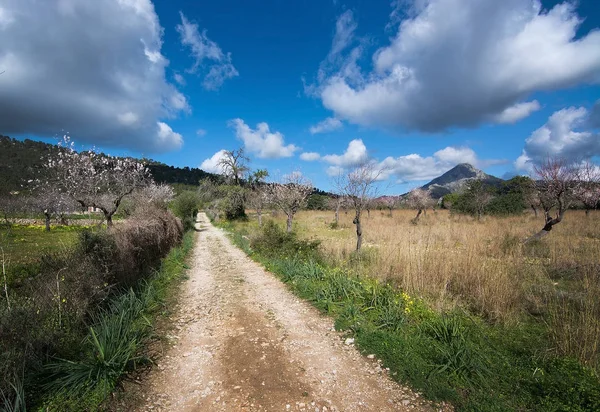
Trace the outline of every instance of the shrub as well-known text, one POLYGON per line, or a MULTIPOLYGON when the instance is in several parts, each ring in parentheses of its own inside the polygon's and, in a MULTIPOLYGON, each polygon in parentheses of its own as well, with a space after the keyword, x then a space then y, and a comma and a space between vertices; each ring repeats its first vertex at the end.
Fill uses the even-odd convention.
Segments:
POLYGON ((193 229, 195 221, 195 217, 198 211, 198 207, 200 200, 197 192, 187 190, 175 197, 170 206, 174 214, 182 220, 184 230, 188 230, 193 229))
POLYGON ((268 221, 257 234, 251 237, 250 244, 251 249, 262 255, 276 257, 288 256, 289 257, 310 257, 317 260, 321 258, 319 251, 320 241, 315 240, 311 241, 298 239, 295 233, 288 233, 272 221, 268 221))

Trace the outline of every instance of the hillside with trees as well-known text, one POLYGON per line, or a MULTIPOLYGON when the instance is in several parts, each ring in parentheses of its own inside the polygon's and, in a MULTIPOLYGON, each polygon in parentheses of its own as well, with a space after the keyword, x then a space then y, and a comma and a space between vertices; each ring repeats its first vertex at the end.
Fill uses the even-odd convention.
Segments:
MULTIPOLYGON (((0 195, 22 191, 26 181, 37 179, 44 176, 43 162, 53 150, 59 150, 56 145, 28 139, 22 141, 5 136, 0 136, 0 195)), ((144 159, 140 161, 146 165, 155 182, 159 183, 193 185, 197 186, 202 179, 219 179, 218 175, 206 172, 198 168, 180 167, 171 166, 149 159, 144 159)))

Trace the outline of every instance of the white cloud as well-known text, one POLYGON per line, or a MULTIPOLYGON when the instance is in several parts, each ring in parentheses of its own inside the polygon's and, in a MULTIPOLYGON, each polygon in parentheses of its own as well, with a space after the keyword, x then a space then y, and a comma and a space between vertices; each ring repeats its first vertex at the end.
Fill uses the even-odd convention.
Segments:
POLYGON ((230 53, 224 53, 218 45, 218 44, 208 38, 206 30, 200 32, 197 24, 189 21, 182 12, 180 12, 181 22, 176 28, 180 36, 182 45, 189 47, 191 55, 195 60, 193 66, 187 70, 190 73, 198 73, 205 64, 205 60, 209 61, 208 65, 209 69, 208 73, 204 76, 203 86, 209 90, 216 90, 221 87, 225 80, 238 76, 239 74, 233 65, 230 53))
POLYGON ((326 170, 326 174, 331 177, 334 177, 342 175, 345 169, 343 167, 337 166, 329 166, 326 170))
POLYGON ((396 157, 388 157, 378 164, 383 171, 382 178, 388 178, 393 176, 402 182, 413 181, 421 181, 430 180, 444 173, 460 163, 468 163, 475 167, 482 168, 492 165, 506 163, 506 161, 493 159, 485 160, 480 160, 474 151, 467 147, 447 147, 436 152, 431 156, 424 157, 418 154, 412 154, 396 157))
POLYGON ((494 116, 494 120, 498 123, 505 124, 513 124, 527 117, 535 111, 539 110, 541 106, 537 100, 534 100, 529 102, 518 103, 512 106, 505 109, 498 115, 494 116))
POLYGON ((163 122, 157 122, 158 130, 157 135, 160 140, 163 144, 165 146, 169 145, 173 145, 180 148, 183 144, 183 139, 182 135, 173 131, 170 126, 163 122))
POLYGON ((349 144, 345 152, 341 155, 332 154, 323 156, 324 161, 332 165, 342 167, 351 167, 363 163, 369 159, 368 153, 366 147, 361 139, 354 139, 349 144))
POLYGON ((306 161, 315 161, 320 159, 321 157, 319 153, 313 152, 305 152, 300 155, 300 159, 306 161))
POLYGON ((230 121, 229 125, 235 129, 237 138, 243 141, 244 145, 248 152, 256 154, 260 158, 267 158, 272 159, 286 157, 291 157, 299 148, 292 144, 286 145, 284 141, 284 135, 279 132, 271 132, 267 123, 264 122, 258 123, 255 130, 251 129, 242 119, 237 118, 230 121))
POLYGON ((334 131, 341 128, 343 126, 341 121, 338 119, 333 117, 329 117, 318 123, 317 125, 310 127, 309 131, 312 134, 324 133, 334 131))
POLYGON ((219 163, 225 156, 226 150, 222 149, 214 154, 211 158, 206 159, 201 163, 200 168, 203 170, 211 173, 222 174, 223 172, 222 168, 219 163))
POLYGON ((175 73, 173 77, 174 77, 174 79, 179 85, 184 86, 186 85, 186 81, 182 74, 178 74, 180 73, 175 73))
POLYGON ((578 161, 600 155, 600 134, 592 130, 593 124, 592 120, 594 112, 590 112, 584 107, 570 107, 558 111, 552 114, 544 125, 532 133, 526 140, 522 155, 515 162, 515 169, 531 171, 534 165, 542 163, 549 157, 559 157, 570 162, 578 161))
POLYGON ((196 135, 200 137, 202 137, 206 135, 207 131, 203 129, 199 129, 196 131, 196 135))
POLYGON ((357 41, 350 35, 357 29, 349 14, 340 16, 335 37, 344 40, 334 41, 332 49, 317 73, 317 84, 307 86, 307 93, 320 96, 325 107, 333 111, 336 117, 358 124, 396 129, 414 129, 433 132, 455 127, 473 127, 484 122, 515 122, 539 108, 534 102, 524 102, 532 92, 565 88, 583 83, 600 81, 600 30, 595 30, 579 38, 574 37, 582 20, 577 16, 573 3, 565 2, 545 11, 538 0, 418 0, 407 12, 390 44, 376 51, 372 57, 373 70, 362 72, 357 64, 365 50, 361 45, 351 48, 357 41))
POLYGON ((165 119, 190 110, 187 100, 174 86, 165 81, 165 69, 170 62, 162 55, 162 29, 151 0, 59 1, 3 0, 0 15, 0 71, 7 71, 0 76, 0 128, 4 134, 30 134, 42 136, 53 136, 67 129, 76 141, 105 146, 117 146, 153 152, 177 149, 182 145, 181 134, 165 132, 165 119))
POLYGON ((454 147, 447 147, 434 153, 434 157, 438 159, 440 163, 454 164, 467 163, 472 165, 477 166, 479 162, 477 158, 476 153, 471 149, 467 147, 458 148, 454 147))

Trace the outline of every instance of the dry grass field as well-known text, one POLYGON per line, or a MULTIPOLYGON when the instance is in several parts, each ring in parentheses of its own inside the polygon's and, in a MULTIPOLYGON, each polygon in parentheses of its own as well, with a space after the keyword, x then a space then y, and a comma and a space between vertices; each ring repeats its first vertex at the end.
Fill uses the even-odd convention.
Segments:
MULTIPOLYGON (((333 211, 302 211, 294 218, 294 227, 301 238, 320 240, 328 257, 336 264, 400 287, 409 293, 424 298, 431 307, 439 311, 463 308, 481 316, 490 322, 511 325, 536 319, 548 325, 557 354, 571 356, 594 368, 598 368, 598 347, 600 343, 600 212, 593 212, 586 218, 584 211, 569 211, 564 220, 542 241, 524 245, 522 241, 543 227, 543 217, 531 214, 515 217, 485 217, 480 221, 464 216, 451 215, 446 211, 429 212, 414 226, 410 221, 416 213, 411 210, 395 210, 391 217, 387 211, 371 211, 370 217, 364 216, 364 240, 362 253, 354 253, 356 239, 352 212, 340 212, 340 228, 332 229, 333 211)), ((274 220, 283 222, 283 216, 274 220)))

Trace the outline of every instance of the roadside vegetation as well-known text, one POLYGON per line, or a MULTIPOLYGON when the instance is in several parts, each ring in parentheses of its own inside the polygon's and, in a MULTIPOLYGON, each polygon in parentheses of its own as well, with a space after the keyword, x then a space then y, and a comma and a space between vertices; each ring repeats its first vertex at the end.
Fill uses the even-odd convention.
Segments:
POLYGON ((32 179, 22 192, 0 193, 0 208, 4 216, 0 226, 0 262, 2 286, 0 304, 0 410, 13 411, 35 410, 54 411, 98 410, 120 380, 139 365, 148 363, 144 348, 153 332, 154 318, 164 311, 165 297, 186 271, 185 259, 193 243, 193 232, 184 230, 182 220, 188 229, 193 225, 192 216, 198 205, 187 200, 185 192, 175 197, 172 187, 154 183, 145 167, 131 159, 112 159, 92 152, 78 153, 66 147, 48 157, 42 179, 32 179), (100 210, 105 223, 87 224, 82 208, 94 207, 100 210))
POLYGON ((410 384, 430 399, 451 401, 459 410, 487 411, 491 410, 590 411, 600 409, 600 383, 598 379, 599 299, 595 264, 600 256, 600 225, 578 225, 576 219, 571 219, 554 235, 554 242, 523 247, 521 240, 540 224, 532 217, 476 219, 450 216, 445 211, 423 217, 418 227, 410 223, 413 211, 398 212, 392 219, 382 210, 366 220, 369 231, 361 252, 354 252, 354 236, 350 216, 342 213, 339 229, 330 229, 328 224, 333 218, 331 212, 301 212, 297 218, 297 234, 285 234, 282 219, 267 222, 262 230, 252 223, 223 223, 232 232, 235 243, 290 285, 293 291, 336 319, 336 327, 353 335, 359 348, 366 354, 375 353, 398 381, 410 384))

